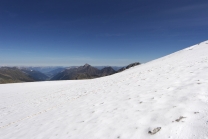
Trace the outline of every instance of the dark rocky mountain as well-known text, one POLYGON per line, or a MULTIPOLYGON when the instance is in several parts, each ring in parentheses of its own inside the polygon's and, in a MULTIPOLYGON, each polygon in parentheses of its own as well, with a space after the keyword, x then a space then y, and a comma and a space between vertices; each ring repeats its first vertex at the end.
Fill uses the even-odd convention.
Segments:
POLYGON ((103 76, 111 75, 116 73, 116 71, 111 67, 106 67, 101 70, 99 75, 102 77, 103 76))
POLYGON ((42 73, 38 71, 26 69, 21 69, 21 71, 22 71, 31 77, 33 80, 38 81, 44 81, 49 79, 49 77, 42 73))
POLYGON ((92 65, 86 64, 83 66, 77 67, 73 67, 63 70, 65 71, 60 72, 50 79, 53 80, 72 80, 87 79, 91 79, 106 76, 114 74, 118 72, 124 71, 125 70, 129 68, 140 64, 141 63, 137 62, 129 65, 120 69, 116 72, 112 67, 105 67, 102 69, 101 70, 91 66, 92 65))
POLYGON ((92 65, 86 64, 83 66, 81 66, 77 68, 75 68, 78 73, 88 73, 90 75, 96 75, 96 77, 99 73, 99 70, 97 68, 90 66, 92 65))
POLYGON ((0 83, 10 83, 25 82, 31 82, 35 80, 33 79, 28 75, 24 73, 19 69, 15 67, 1 67, 0 70, 0 83))
POLYGON ((109 67, 107 66, 93 66, 96 68, 100 70, 106 67, 109 67))
POLYGON ((129 65, 118 70, 117 72, 120 72, 130 68, 141 64, 142 63, 136 62, 135 63, 129 64, 129 65))
POLYGON ((110 67, 114 70, 117 71, 123 67, 115 66, 93 66, 96 68, 100 70, 104 69, 102 68, 110 67))
POLYGON ((90 79, 100 77, 100 70, 97 69, 97 68, 90 66, 92 65, 86 64, 83 66, 82 66, 74 68, 70 68, 63 71, 59 73, 50 79, 53 80, 71 80, 86 79, 90 79))
POLYGON ((116 71, 117 71, 123 67, 113 66, 111 67, 116 71))

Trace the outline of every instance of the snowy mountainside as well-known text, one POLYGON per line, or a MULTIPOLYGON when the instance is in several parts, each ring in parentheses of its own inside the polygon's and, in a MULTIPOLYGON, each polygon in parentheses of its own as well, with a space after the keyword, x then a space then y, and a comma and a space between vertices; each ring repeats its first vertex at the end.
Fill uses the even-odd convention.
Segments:
POLYGON ((39 82, 31 83, 4 84, 0 85, 0 139, 29 139, 43 139, 47 138, 54 139, 63 139, 67 138, 74 139, 79 139, 83 138, 88 139, 144 139, 148 138, 155 139, 203 139, 208 138, 208 78, 208 40, 201 43, 166 56, 152 61, 148 63, 133 67, 120 73, 105 77, 90 80, 70 81, 39 82))

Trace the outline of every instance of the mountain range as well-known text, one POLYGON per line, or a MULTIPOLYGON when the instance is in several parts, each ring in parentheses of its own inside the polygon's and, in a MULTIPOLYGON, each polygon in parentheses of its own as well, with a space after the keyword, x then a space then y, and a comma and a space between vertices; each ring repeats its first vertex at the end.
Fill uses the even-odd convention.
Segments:
POLYGON ((26 82, 40 81, 59 80, 74 80, 87 79, 91 79, 106 76, 111 75, 137 65, 141 63, 136 62, 129 65, 125 67, 121 67, 118 71, 114 70, 120 68, 118 67, 110 67, 100 66, 94 67, 88 64, 86 64, 83 66, 78 67, 76 66, 72 66, 67 68, 65 67, 0 67, 0 83, 7 83, 26 82))
POLYGON ((19 69, 15 67, 1 67, 0 70, 0 83, 9 83, 24 82, 30 82, 35 81, 34 79, 27 74, 26 74, 19 69))
POLYGON ((44 81, 49 79, 49 77, 48 76, 44 74, 39 71, 27 69, 21 69, 22 73, 23 72, 32 78, 33 80, 38 81, 44 81))
POLYGON ((111 67, 106 67, 101 70, 98 69, 88 64, 84 64, 86 65, 74 68, 65 69, 65 70, 59 73, 50 80, 70 80, 85 79, 89 79, 96 78, 109 75, 116 73, 116 71, 111 67))

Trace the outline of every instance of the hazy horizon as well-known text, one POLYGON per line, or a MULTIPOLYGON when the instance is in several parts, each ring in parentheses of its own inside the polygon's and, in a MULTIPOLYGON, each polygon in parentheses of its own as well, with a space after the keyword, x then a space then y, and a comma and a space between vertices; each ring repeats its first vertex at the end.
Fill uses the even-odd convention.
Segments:
MULTIPOLYGON (((67 67, 65 68, 70 67, 74 67, 83 66, 86 64, 90 64, 89 65, 96 67, 105 67, 109 66, 118 67, 122 67, 126 66, 130 64, 133 64, 131 63, 127 64, 127 65, 116 66, 112 65, 93 65, 89 63, 85 63, 85 64, 75 65, 64 66, 58 65, 49 66, 43 65, 32 65, 34 66, 28 65, 0 65, 0 67, 67 67)), ((137 62, 132 62, 135 63, 137 62)), ((143 64, 142 62, 141 64, 143 64)))

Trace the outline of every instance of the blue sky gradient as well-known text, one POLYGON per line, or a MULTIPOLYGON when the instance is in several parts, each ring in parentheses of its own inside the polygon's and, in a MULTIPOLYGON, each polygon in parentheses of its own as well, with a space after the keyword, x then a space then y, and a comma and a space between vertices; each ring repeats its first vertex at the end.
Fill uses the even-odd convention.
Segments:
POLYGON ((116 66, 122 66, 127 65, 133 62, 146 62, 158 58, 208 39, 208 0, 200 0, 196 1, 192 0, 156 0, 107 0, 103 1, 99 0, 46 0, 38 0, 34 1, 22 0, 7 0, 5 1, 0 1, 0 66, 79 66, 88 63, 95 66, 101 66, 105 65, 116 66))

